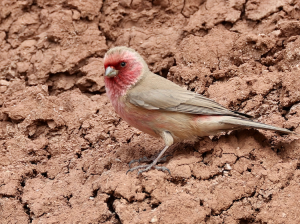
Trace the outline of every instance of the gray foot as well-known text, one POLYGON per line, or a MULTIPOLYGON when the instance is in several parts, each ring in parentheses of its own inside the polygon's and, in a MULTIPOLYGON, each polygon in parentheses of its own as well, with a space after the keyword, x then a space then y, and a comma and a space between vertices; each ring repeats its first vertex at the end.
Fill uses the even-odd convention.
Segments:
POLYGON ((171 174, 169 169, 168 169, 165 167, 156 166, 156 164, 160 161, 165 160, 165 157, 161 158, 164 153, 168 148, 170 146, 166 145, 164 148, 154 160, 152 159, 148 159, 147 157, 143 157, 143 158, 138 160, 134 160, 129 163, 129 167, 130 167, 132 163, 136 162, 153 161, 150 165, 142 165, 134 167, 130 169, 126 172, 127 175, 127 173, 135 170, 139 170, 139 171, 138 174, 138 175, 151 169, 152 167, 158 170, 167 171, 171 174), (142 169, 140 170, 138 169, 142 169))
MULTIPOLYGON (((139 159, 135 159, 130 161, 128 165, 129 165, 129 168, 131 168, 131 165, 136 162, 140 163, 138 164, 145 162, 150 162, 154 161, 157 157, 157 155, 150 157, 151 158, 146 157, 143 157, 139 159)), ((165 156, 160 159, 159 159, 157 163, 162 163, 167 161, 167 157, 171 156, 172 155, 167 155, 165 156)))
POLYGON ((142 165, 134 167, 130 169, 125 173, 128 174, 126 173, 131 172, 135 170, 139 170, 138 173, 138 175, 139 175, 144 172, 148 171, 153 167, 155 169, 163 171, 168 171, 171 176, 170 170, 167 168, 162 166, 158 166, 151 164, 149 165, 142 165), (142 169, 140 170, 138 169, 142 169))

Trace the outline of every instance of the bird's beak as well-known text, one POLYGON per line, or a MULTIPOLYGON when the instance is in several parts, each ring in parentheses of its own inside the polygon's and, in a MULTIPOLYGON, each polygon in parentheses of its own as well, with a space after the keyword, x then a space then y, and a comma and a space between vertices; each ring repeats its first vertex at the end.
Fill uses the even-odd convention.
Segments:
POLYGON ((108 77, 114 77, 118 75, 119 71, 111 67, 107 67, 105 71, 105 76, 108 77))

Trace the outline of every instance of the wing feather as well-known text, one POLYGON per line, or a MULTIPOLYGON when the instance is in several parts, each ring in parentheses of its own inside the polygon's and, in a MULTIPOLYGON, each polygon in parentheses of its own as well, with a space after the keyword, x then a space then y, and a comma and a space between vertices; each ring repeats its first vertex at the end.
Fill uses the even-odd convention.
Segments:
POLYGON ((154 74, 149 71, 149 72, 144 75, 143 79, 140 80, 138 84, 128 91, 127 98, 131 104, 147 109, 152 110, 158 110, 169 111, 193 114, 206 115, 228 115, 245 118, 250 117, 249 115, 244 114, 237 112, 231 111, 214 101, 207 98, 202 95, 186 90, 180 87, 174 83, 162 77, 158 76, 154 74))
POLYGON ((131 103, 137 106, 152 110, 158 110, 171 111, 185 113, 207 115, 228 115, 240 117, 246 117, 229 110, 217 103, 199 94, 195 93, 182 89, 171 90, 157 89, 153 89, 149 90, 142 91, 138 93, 132 92, 128 94, 131 103))

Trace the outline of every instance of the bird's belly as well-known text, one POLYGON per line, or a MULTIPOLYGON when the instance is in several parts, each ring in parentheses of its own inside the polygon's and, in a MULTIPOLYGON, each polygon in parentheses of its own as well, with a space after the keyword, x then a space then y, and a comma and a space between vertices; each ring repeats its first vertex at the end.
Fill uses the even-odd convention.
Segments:
POLYGON ((172 135, 175 141, 180 141, 186 139, 194 139, 197 135, 196 131, 191 123, 192 119, 193 119, 193 115, 181 113, 153 110, 149 110, 133 106, 128 108, 125 106, 123 111, 119 111, 119 115, 128 123, 132 126, 144 132, 156 137, 160 137, 164 131, 169 131, 172 135))
POLYGON ((160 136, 155 129, 154 127, 153 129, 153 124, 150 119, 141 118, 140 116, 134 115, 135 116, 127 117, 123 117, 124 120, 130 125, 144 132, 153 136, 158 137, 160 136))
POLYGON ((169 131, 172 135, 175 141, 179 141, 187 139, 194 139, 200 136, 205 136, 214 135, 229 128, 231 128, 219 122, 222 120, 222 116, 212 116, 189 114, 183 113, 153 110, 144 109, 133 105, 129 105, 123 104, 121 107, 115 108, 118 113, 127 123, 136 128, 144 132, 156 137, 162 136, 162 131, 169 131))

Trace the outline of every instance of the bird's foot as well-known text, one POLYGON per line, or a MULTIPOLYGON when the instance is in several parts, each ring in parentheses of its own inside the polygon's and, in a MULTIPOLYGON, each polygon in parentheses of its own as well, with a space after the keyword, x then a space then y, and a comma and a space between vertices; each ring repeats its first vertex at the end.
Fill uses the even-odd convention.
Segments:
POLYGON ((171 176, 170 170, 168 168, 161 166, 157 166, 152 163, 153 164, 147 165, 141 165, 131 168, 128 170, 127 169, 126 175, 129 172, 131 172, 135 170, 139 170, 138 173, 139 176, 141 173, 149 171, 152 167, 155 169, 163 171, 168 171, 171 176))
MULTIPOLYGON (((158 170, 164 171, 168 171, 170 175, 171 174, 169 169, 165 167, 157 166, 156 165, 158 162, 163 160, 165 161, 167 156, 161 158, 165 151, 168 149, 169 145, 166 145, 162 151, 159 154, 153 161, 150 165, 142 165, 131 168, 125 173, 127 174, 129 172, 136 170, 140 170, 138 171, 138 175, 151 169, 152 167, 158 170)), ((132 163, 137 162, 151 161, 153 159, 149 159, 146 157, 141 158, 143 159, 138 160, 134 160, 129 163, 129 167, 130 167, 132 163)))
MULTIPOLYGON (((150 158, 146 157, 143 157, 139 159, 135 159, 130 161, 128 165, 129 165, 130 168, 132 164, 136 162, 140 163, 138 164, 145 162, 151 162, 157 158, 157 155, 151 157, 150 158)), ((160 159, 159 159, 157 163, 159 163, 166 162, 167 158, 168 157, 172 155, 167 155, 165 156, 160 159)), ((147 166, 146 164, 145 166, 147 166)))

